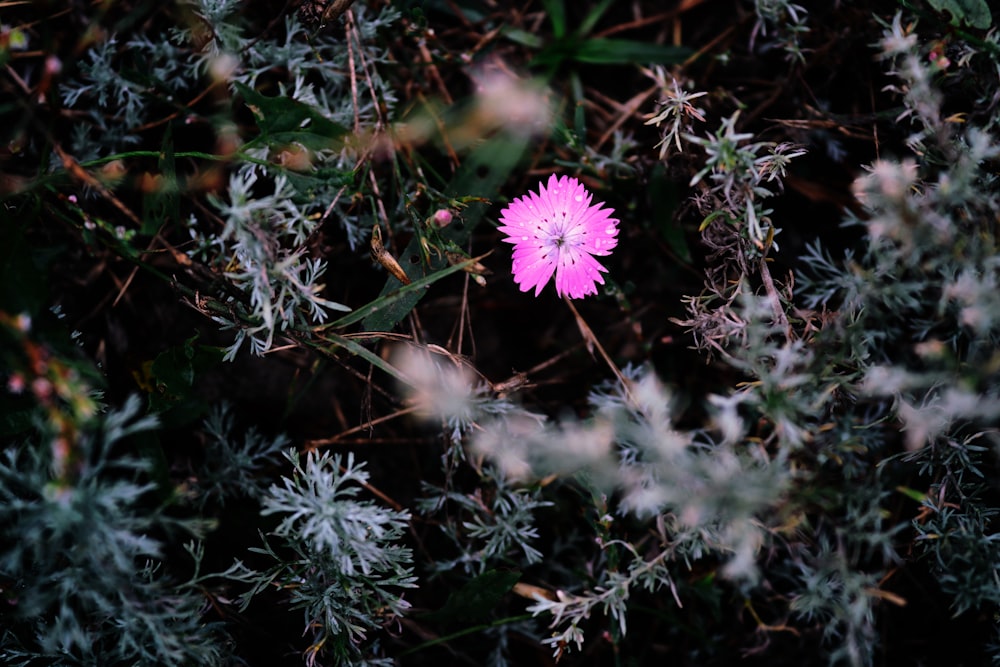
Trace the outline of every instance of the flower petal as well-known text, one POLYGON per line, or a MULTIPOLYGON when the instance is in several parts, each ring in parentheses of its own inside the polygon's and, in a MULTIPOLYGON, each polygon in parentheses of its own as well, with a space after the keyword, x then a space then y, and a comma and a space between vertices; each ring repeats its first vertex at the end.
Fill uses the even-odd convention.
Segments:
POLYGON ((506 236, 502 240, 513 245, 512 268, 514 280, 523 292, 534 288, 536 297, 554 274, 557 295, 578 298, 597 293, 596 285, 605 283, 602 273, 607 271, 593 256, 608 256, 616 246, 619 220, 612 217, 614 210, 592 203, 593 196, 576 178, 552 174, 545 183, 540 183, 538 189, 513 200, 501 213, 499 231, 506 236))

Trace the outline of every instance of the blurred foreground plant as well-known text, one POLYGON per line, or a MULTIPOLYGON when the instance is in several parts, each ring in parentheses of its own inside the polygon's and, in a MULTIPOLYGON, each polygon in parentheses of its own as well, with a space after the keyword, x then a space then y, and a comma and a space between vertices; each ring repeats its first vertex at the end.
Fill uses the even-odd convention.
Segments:
POLYGON ((168 538, 202 534, 208 526, 200 519, 176 519, 164 510, 151 461, 135 453, 137 442, 158 428, 156 417, 142 415, 140 400, 132 397, 118 410, 106 410, 91 385, 87 364, 45 341, 45 327, 26 315, 11 317, 0 311, 0 336, 5 384, 3 429, 8 439, 0 452, 0 607, 0 660, 9 665, 62 664, 105 665, 152 663, 168 665, 221 664, 226 636, 221 626, 202 617, 203 597, 195 582, 184 578, 182 569, 166 567, 168 538))

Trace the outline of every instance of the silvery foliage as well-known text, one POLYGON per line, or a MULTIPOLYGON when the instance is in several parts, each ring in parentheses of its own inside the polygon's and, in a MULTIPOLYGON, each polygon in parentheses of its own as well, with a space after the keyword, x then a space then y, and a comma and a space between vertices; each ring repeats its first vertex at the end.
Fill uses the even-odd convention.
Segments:
POLYGON ((810 30, 808 23, 808 12, 803 6, 784 0, 754 0, 754 8, 757 18, 751 37, 751 49, 759 38, 763 38, 760 45, 761 51, 780 49, 784 50, 786 60, 793 64, 804 64, 806 48, 802 46, 801 40, 810 30))
POLYGON ((423 483, 423 491, 428 495, 418 500, 417 506, 421 513, 428 515, 440 515, 440 529, 459 552, 458 556, 437 560, 431 565, 436 572, 448 572, 458 568, 469 575, 480 575, 489 569, 510 564, 527 566, 542 562, 543 554, 531 544, 539 538, 536 520, 538 510, 552 506, 551 502, 543 500, 539 488, 527 488, 512 484, 495 467, 489 466, 482 470, 481 482, 488 491, 484 494, 480 488, 472 495, 423 483))
MULTIPOLYGON (((621 498, 603 521, 613 523, 616 515, 638 518, 660 531, 663 547, 650 554, 620 540, 597 541, 601 550, 618 549, 626 566, 601 570, 597 586, 578 592, 558 591, 553 599, 540 598, 528 610, 551 616, 552 636, 544 640, 558 652, 568 645, 581 646, 584 634, 581 624, 596 608, 612 616, 625 633, 627 601, 632 590, 666 590, 676 597, 674 578, 696 560, 714 553, 727 559, 726 574, 736 580, 754 581, 757 576, 755 556, 765 537, 756 516, 783 496, 788 470, 740 446, 737 440, 716 439, 707 433, 676 429, 672 394, 648 369, 626 368, 627 386, 608 384, 596 388, 590 398, 592 413, 590 419, 555 422, 521 408, 486 412, 470 401, 461 406, 464 414, 479 426, 468 439, 471 452, 489 459, 502 475, 495 480, 500 490, 519 485, 529 489, 534 481, 554 475, 583 486, 593 498, 621 498)), ((489 523, 471 522, 464 528, 488 543, 513 544, 508 517, 493 515, 489 523)), ((722 431, 736 437, 744 429, 735 413, 721 413, 720 421, 729 420, 722 431)), ((471 510, 469 499, 440 492, 424 504, 454 502, 471 510)), ((464 392, 453 390, 450 412, 455 412, 457 397, 474 395, 468 386, 464 392)), ((417 384, 416 396, 435 395, 436 390, 417 384)), ((459 385, 463 378, 457 369, 444 384, 459 385)), ((538 560, 536 552, 523 550, 528 563, 538 560)), ((468 559, 461 557, 455 563, 468 567, 468 559)), ((473 553, 490 554, 489 548, 473 553)))
MULTIPOLYGON (((79 78, 62 82, 61 95, 67 107, 80 109, 88 121, 74 124, 72 151, 81 163, 108 159, 138 143, 143 126, 163 123, 163 104, 182 107, 206 86, 205 79, 232 85, 235 81, 253 87, 264 72, 288 71, 288 81, 278 81, 278 94, 306 104, 337 124, 375 134, 386 129, 385 111, 394 109, 396 95, 379 75, 377 65, 384 64, 389 53, 374 42, 378 30, 396 20, 400 14, 389 6, 375 13, 359 3, 354 9, 356 30, 341 38, 329 32, 309 36, 292 12, 285 18, 283 39, 260 39, 244 33, 236 0, 187 0, 180 5, 197 19, 162 34, 137 34, 124 44, 113 34, 83 55, 79 78), (359 94, 352 94, 351 79, 365 83, 359 94)), ((307 244, 322 219, 339 220, 352 250, 364 241, 378 218, 374 209, 360 206, 352 194, 366 184, 345 182, 343 175, 363 164, 373 149, 348 140, 342 146, 312 150, 292 146, 306 155, 305 174, 297 174, 284 164, 274 148, 260 145, 236 146, 227 187, 208 199, 221 218, 223 232, 212 215, 191 214, 188 223, 193 244, 186 251, 222 271, 246 298, 227 297, 230 313, 215 313, 216 322, 237 334, 225 357, 231 361, 246 342, 254 355, 269 351, 280 333, 324 321, 330 311, 347 311, 348 307, 321 296, 326 261, 308 255, 307 244)), ((220 138, 236 139, 232 120, 201 116, 192 109, 182 112, 186 122, 213 125, 220 138)))
MULTIPOLYGON (((532 565, 541 561, 543 555, 531 544, 539 538, 536 522, 536 513, 552 504, 542 499, 540 489, 513 484, 494 465, 479 468, 480 485, 474 494, 463 493, 450 487, 421 483, 425 496, 416 502, 421 513, 438 519, 443 533, 458 552, 456 556, 435 561, 431 566, 438 573, 460 568, 468 575, 477 575, 500 565, 532 565)), ((508 398, 496 395, 489 384, 478 380, 469 368, 452 358, 447 359, 415 346, 401 348, 393 357, 397 367, 411 381, 410 402, 423 418, 437 422, 441 427, 445 442, 442 466, 446 478, 450 477, 466 457, 462 444, 484 417, 543 419, 525 411, 508 398)))
POLYGON ((770 216, 771 210, 763 208, 761 201, 776 194, 789 164, 792 160, 805 154, 805 150, 790 143, 750 142, 754 134, 737 131, 736 125, 741 112, 737 111, 722 121, 717 131, 704 137, 688 134, 683 138, 705 152, 705 166, 691 178, 691 187, 706 181, 715 211, 706 222, 721 215, 732 221, 741 221, 745 226, 745 233, 752 245, 761 251, 774 246, 773 239, 778 230, 772 228, 770 216))
POLYGON ((60 477, 48 442, 4 449, 0 462, 0 568, 8 593, 16 593, 4 614, 6 629, 0 636, 0 661, 7 665, 49 664, 56 655, 62 664, 154 664, 180 667, 195 664, 223 665, 226 637, 221 626, 203 619, 204 594, 195 581, 178 580, 168 569, 162 537, 177 531, 200 532, 198 521, 179 521, 148 507, 157 497, 157 485, 150 480, 153 464, 129 453, 123 442, 157 429, 156 417, 141 415, 141 400, 132 396, 120 410, 108 411, 86 426, 72 445, 77 464, 60 477))
POLYGON ((195 468, 191 480, 193 498, 202 509, 210 503, 217 503, 221 507, 225 506, 226 501, 241 497, 260 498, 265 494, 264 474, 268 469, 279 465, 282 455, 289 443, 288 437, 284 433, 269 438, 252 425, 241 433, 237 429, 231 406, 225 403, 213 407, 203 421, 204 445, 204 457, 195 468))
POLYGON ((1000 587, 995 578, 1000 549, 990 535, 995 510, 986 498, 990 451, 1000 444, 994 425, 1000 414, 1000 394, 995 361, 1000 338, 1000 303, 996 288, 1000 278, 995 221, 1000 208, 995 171, 1000 146, 995 135, 995 114, 985 111, 996 101, 996 33, 976 53, 966 44, 960 55, 969 77, 986 67, 979 99, 973 101, 966 123, 953 123, 941 113, 949 80, 940 76, 942 67, 954 66, 933 52, 921 30, 898 15, 884 27, 881 56, 897 80, 889 88, 900 96, 904 106, 898 120, 911 130, 907 141, 914 155, 876 162, 855 182, 855 193, 865 207, 866 219, 848 219, 848 223, 866 228, 866 246, 839 261, 818 245, 810 247, 800 284, 809 307, 837 309, 840 328, 857 371, 856 396, 880 403, 902 431, 906 451, 900 458, 930 480, 930 492, 921 500, 924 518, 914 521, 919 556, 925 557, 957 615, 971 609, 987 609, 1000 603, 1000 587))
MULTIPOLYGON (((227 196, 210 198, 226 224, 221 235, 201 233, 199 221, 192 221, 192 236, 200 247, 223 246, 218 258, 227 260, 226 276, 250 297, 249 321, 218 315, 214 317, 224 328, 235 330, 237 338, 226 354, 231 360, 246 341, 254 354, 263 354, 273 346, 277 333, 326 320, 328 310, 347 311, 348 307, 320 296, 324 286, 319 282, 327 266, 322 259, 307 257, 306 241, 316 232, 318 222, 333 214, 344 225, 352 249, 363 240, 375 219, 373 215, 350 212, 352 197, 342 197, 346 184, 332 174, 354 168, 364 157, 347 141, 342 147, 308 150, 304 147, 292 147, 308 155, 308 174, 328 173, 328 177, 298 178, 282 165, 270 146, 247 147, 248 160, 240 163, 230 180, 227 196)), ((376 16, 368 16, 368 9, 357 7, 357 34, 347 33, 347 42, 324 32, 311 40, 294 15, 286 16, 284 42, 261 40, 241 54, 244 60, 233 70, 232 79, 253 88, 261 74, 279 67, 295 74, 290 82, 279 82, 279 94, 310 106, 330 120, 350 128, 356 119, 364 129, 383 123, 379 104, 391 109, 396 98, 373 66, 384 61, 385 52, 371 43, 378 29, 399 16, 388 7, 376 16), (352 97, 349 79, 372 81, 370 94, 352 97), (357 58, 348 58, 349 49, 357 52, 357 58)))
POLYGON ((310 662, 327 655, 336 664, 377 664, 377 641, 368 642, 368 633, 405 614, 410 607, 400 590, 417 587, 412 571, 412 550, 401 543, 409 525, 410 513, 388 509, 360 497, 370 476, 350 453, 345 459, 338 455, 309 453, 302 457, 293 448, 284 455, 293 466, 292 475, 271 486, 262 500, 261 514, 281 519, 261 548, 252 549, 274 565, 260 573, 240 565, 224 576, 253 585, 244 602, 244 609, 255 595, 276 585, 287 594, 291 608, 303 610, 305 633, 310 639, 310 662))

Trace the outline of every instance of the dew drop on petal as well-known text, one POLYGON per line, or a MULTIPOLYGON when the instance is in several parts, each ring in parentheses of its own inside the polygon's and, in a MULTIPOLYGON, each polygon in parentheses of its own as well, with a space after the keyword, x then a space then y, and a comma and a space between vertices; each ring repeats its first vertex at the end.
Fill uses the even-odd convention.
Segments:
POLYGON ((504 213, 510 213, 510 220, 501 219, 505 227, 506 240, 514 243, 517 259, 511 258, 514 280, 522 291, 534 291, 537 297, 544 285, 554 279, 557 295, 578 298, 597 293, 596 283, 604 283, 593 256, 606 254, 617 245, 615 237, 619 232, 618 221, 610 218, 612 210, 590 205, 591 195, 576 178, 552 176, 538 190, 514 201, 504 213), (606 223, 602 237, 600 222, 606 223))

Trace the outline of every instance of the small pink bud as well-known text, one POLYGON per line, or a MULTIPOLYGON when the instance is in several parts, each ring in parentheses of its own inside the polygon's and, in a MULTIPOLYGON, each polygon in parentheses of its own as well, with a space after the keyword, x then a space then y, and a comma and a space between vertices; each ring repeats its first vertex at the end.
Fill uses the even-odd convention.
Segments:
POLYGON ((8 379, 7 385, 8 391, 14 394, 19 394, 23 392, 26 386, 24 377, 19 373, 13 373, 8 379))
POLYGON ((443 228, 449 225, 453 219, 453 215, 449 209, 439 209, 432 216, 433 223, 439 228, 443 228))
POLYGON ((53 388, 51 382, 44 378, 39 377, 34 379, 31 384, 33 392, 38 399, 43 402, 47 401, 51 397, 53 388))
POLYGON ((62 62, 56 55, 50 55, 45 62, 45 72, 51 75, 58 74, 62 71, 62 62))

